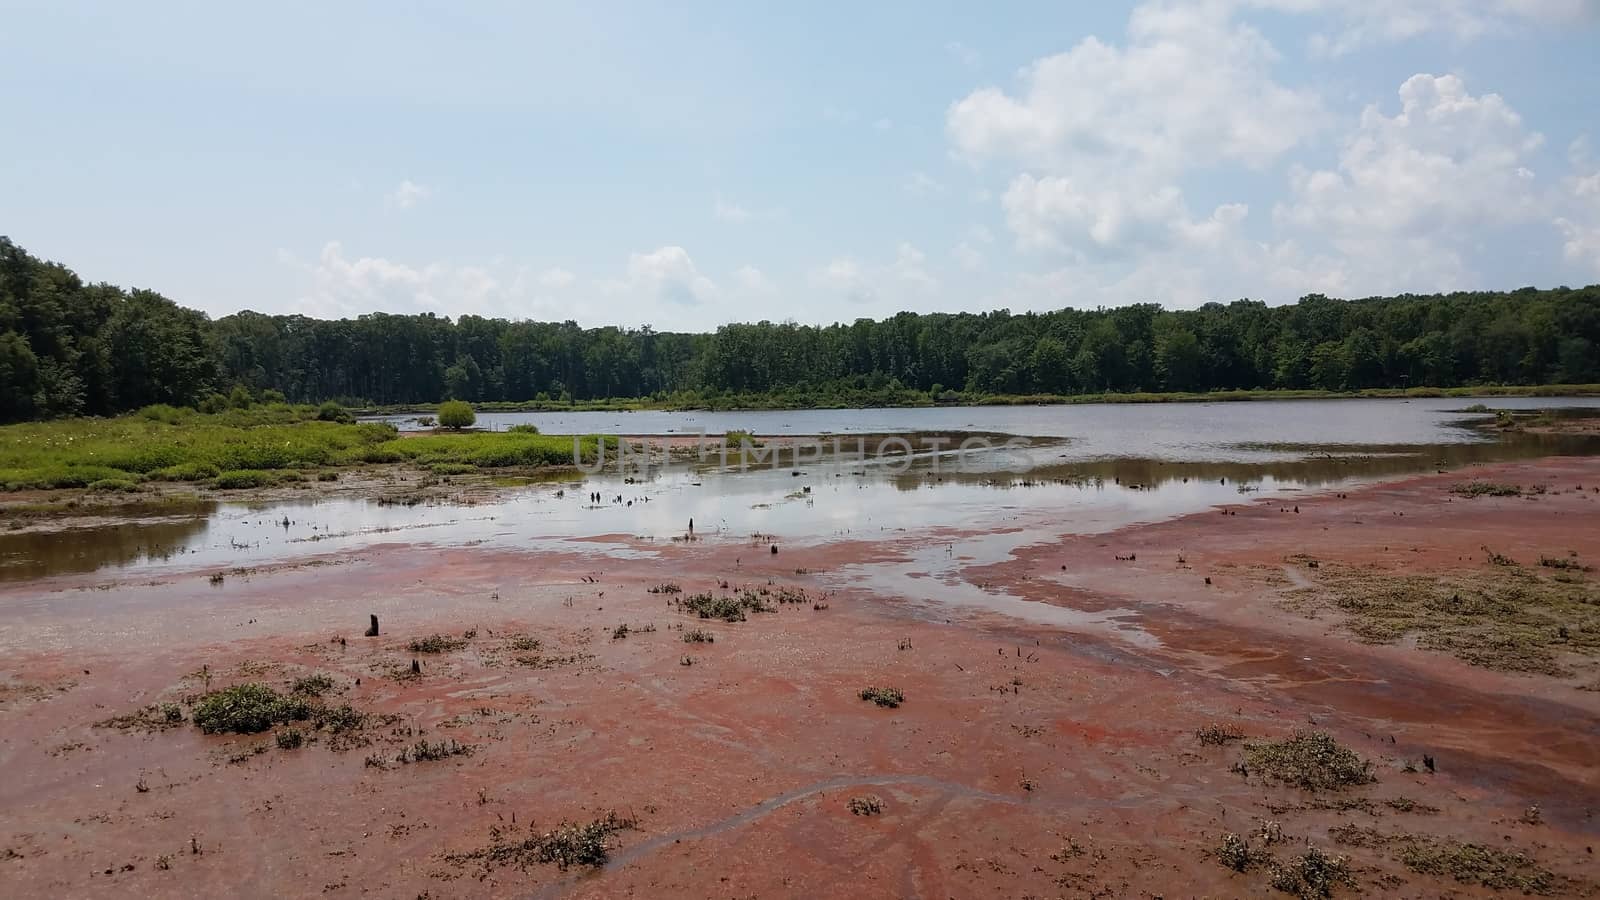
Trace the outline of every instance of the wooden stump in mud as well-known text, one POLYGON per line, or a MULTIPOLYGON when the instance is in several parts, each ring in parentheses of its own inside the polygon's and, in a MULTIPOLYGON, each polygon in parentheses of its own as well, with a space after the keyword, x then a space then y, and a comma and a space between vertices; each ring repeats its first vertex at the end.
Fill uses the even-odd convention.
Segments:
POLYGON ((379 632, 378 616, 374 614, 370 616, 370 624, 364 636, 371 637, 378 636, 379 632))

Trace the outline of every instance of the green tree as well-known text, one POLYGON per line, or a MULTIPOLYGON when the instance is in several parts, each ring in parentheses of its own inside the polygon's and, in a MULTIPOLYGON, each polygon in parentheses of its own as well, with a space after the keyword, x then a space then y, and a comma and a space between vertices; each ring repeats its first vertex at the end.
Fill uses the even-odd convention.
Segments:
POLYGON ((464 429, 475 424, 476 418, 475 412, 470 404, 461 400, 451 400, 440 404, 437 414, 438 423, 443 427, 456 430, 464 429))

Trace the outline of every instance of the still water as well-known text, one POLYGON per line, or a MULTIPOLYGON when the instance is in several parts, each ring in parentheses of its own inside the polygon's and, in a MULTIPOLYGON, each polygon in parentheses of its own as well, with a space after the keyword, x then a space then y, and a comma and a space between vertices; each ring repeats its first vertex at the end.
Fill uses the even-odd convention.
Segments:
MULTIPOLYGON (((487 502, 401 506, 341 497, 253 506, 221 499, 178 515, 139 518, 98 527, 0 534, 0 582, 105 570, 105 575, 259 565, 395 542, 616 554, 646 552, 622 546, 624 537, 666 543, 683 534, 691 517, 704 540, 746 541, 765 533, 789 543, 899 536, 925 537, 931 545, 962 529, 993 530, 1046 516, 1057 529, 1090 534, 1241 502, 1480 462, 1550 455, 1600 453, 1595 437, 1488 434, 1467 425, 1484 417, 1461 412, 1471 400, 1372 400, 715 413, 687 412, 483 414, 480 425, 498 429, 528 421, 547 433, 687 434, 742 429, 765 435, 921 433, 973 433, 1027 436, 1026 447, 968 454, 918 453, 911 459, 825 458, 738 472, 688 460, 627 475, 612 471, 506 491, 487 502)), ((1594 400, 1494 399, 1496 408, 1578 408, 1594 400)))

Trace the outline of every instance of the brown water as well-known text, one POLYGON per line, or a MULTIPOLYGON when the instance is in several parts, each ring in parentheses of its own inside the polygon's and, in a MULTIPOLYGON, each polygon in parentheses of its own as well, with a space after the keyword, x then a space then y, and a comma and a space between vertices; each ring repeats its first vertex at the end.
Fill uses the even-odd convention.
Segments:
MULTIPOLYGON (((548 432, 563 428, 661 434, 744 427, 758 433, 979 432, 1026 436, 1025 446, 964 455, 930 452, 875 458, 806 458, 798 468, 786 458, 743 472, 687 461, 624 474, 613 471, 513 490, 484 503, 399 506, 342 497, 251 506, 226 502, 198 506, 174 515, 143 515, 113 524, 0 534, 0 581, 25 582, 96 571, 106 575, 253 566, 358 549, 378 543, 549 549, 617 555, 642 552, 595 536, 628 535, 665 543, 684 533, 691 518, 701 539, 744 541, 757 532, 791 543, 879 535, 926 535, 931 542, 964 530, 997 530, 1043 510, 1073 531, 1089 533, 1196 512, 1214 506, 1479 463, 1600 451, 1600 438, 1573 435, 1491 434, 1464 424, 1483 419, 1459 412, 1469 401, 1356 400, 1164 405, 773 412, 522 415, 548 432)), ((1498 406, 1580 408, 1582 401, 1491 401, 1498 406)))

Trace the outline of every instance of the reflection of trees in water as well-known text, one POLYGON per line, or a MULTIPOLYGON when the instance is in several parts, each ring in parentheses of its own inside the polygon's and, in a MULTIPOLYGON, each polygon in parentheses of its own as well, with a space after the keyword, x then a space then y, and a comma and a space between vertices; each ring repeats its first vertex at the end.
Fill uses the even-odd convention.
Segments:
POLYGON ((205 528, 209 518, 203 515, 191 518, 128 522, 111 525, 67 529, 56 531, 0 534, 0 581, 18 581, 63 574, 91 572, 110 565, 122 565, 146 559, 164 559, 183 553, 189 540, 205 528))
POLYGON ((1145 458, 1107 458, 1032 466, 1022 470, 961 471, 941 466, 936 474, 925 465, 896 476, 892 481, 900 490, 913 491, 940 481, 1008 488, 1050 483, 1119 483, 1126 487, 1157 487, 1173 482, 1226 479, 1229 484, 1251 485, 1266 479, 1307 486, 1320 486, 1350 479, 1405 475, 1479 464, 1564 455, 1600 455, 1600 436, 1576 434, 1544 434, 1512 432, 1499 435, 1495 441, 1465 444, 1413 445, 1314 445, 1292 444, 1256 445, 1238 448, 1297 455, 1293 458, 1255 461, 1169 461, 1145 458))

